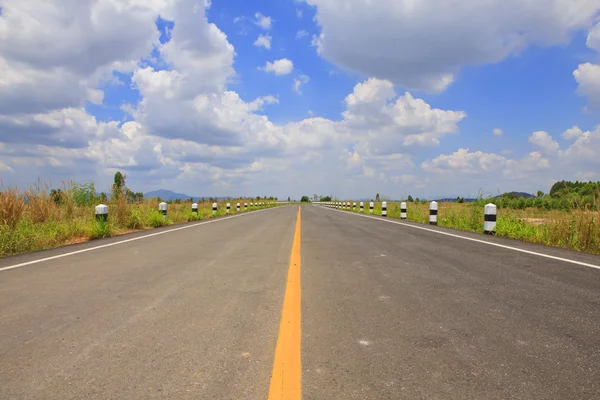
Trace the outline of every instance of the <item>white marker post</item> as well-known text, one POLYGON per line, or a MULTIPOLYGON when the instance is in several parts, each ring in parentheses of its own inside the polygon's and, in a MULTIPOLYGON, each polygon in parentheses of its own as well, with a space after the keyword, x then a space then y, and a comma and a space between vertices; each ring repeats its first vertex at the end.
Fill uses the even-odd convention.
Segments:
POLYGON ((429 221, 430 225, 437 225, 438 205, 439 204, 435 201, 432 201, 430 204, 430 216, 429 221))
POLYGON ((248 205, 249 204, 245 203, 244 204, 245 211, 249 210, 248 209, 248 205))
POLYGON ((240 203, 237 203, 236 207, 236 211, 239 212, 240 212, 240 203))
POLYGON ((213 203, 212 206, 212 213, 215 214, 217 213, 217 209, 218 207, 217 203, 213 203))
POLYGON ((400 206, 401 210, 401 216, 400 214, 401 219, 407 219, 407 204, 406 202, 402 202, 400 206))
POLYGON ((105 204, 101 204, 95 207, 95 217, 96 221, 101 222, 107 222, 108 218, 108 206, 104 205, 105 204))
POLYGON ((254 203, 252 201, 250 204, 251 209, 252 208, 254 207, 254 203))
POLYGON ((350 210, 350 204, 352 203, 348 202, 347 201, 346 209, 349 210, 350 210))
POLYGON ((382 214, 380 214, 384 217, 388 216, 387 215, 387 202, 384 201, 382 204, 382 214))
POLYGON ((356 209, 356 202, 353 202, 353 211, 357 210, 356 209))
POLYGON ((226 214, 229 214, 230 212, 230 207, 231 207, 230 203, 227 203, 226 206, 226 214))
POLYGON ((197 203, 193 203, 192 206, 192 212, 194 215, 198 215, 198 205, 197 203))
POLYGON ((163 219, 166 219, 167 217, 167 207, 168 207, 166 202, 161 202, 159 205, 159 210, 162 214, 163 215, 163 219))
POLYGON ((360 213, 363 213, 364 211, 364 204, 361 200, 360 205, 360 213))
POLYGON ((496 229, 497 213, 497 205, 490 203, 484 206, 484 233, 492 235, 495 234, 496 229))
POLYGON ((369 204, 370 209, 370 213, 373 214, 374 210, 374 202, 370 202, 370 206, 369 204))

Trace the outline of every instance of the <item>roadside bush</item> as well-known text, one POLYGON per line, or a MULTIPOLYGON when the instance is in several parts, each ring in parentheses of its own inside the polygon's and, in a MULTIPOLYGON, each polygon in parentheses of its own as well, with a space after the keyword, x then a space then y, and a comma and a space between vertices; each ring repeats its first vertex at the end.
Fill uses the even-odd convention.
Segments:
POLYGON ((154 228, 163 226, 167 225, 167 220, 163 218, 163 216, 161 212, 157 210, 153 210, 148 214, 147 219, 147 225, 152 227, 154 228))

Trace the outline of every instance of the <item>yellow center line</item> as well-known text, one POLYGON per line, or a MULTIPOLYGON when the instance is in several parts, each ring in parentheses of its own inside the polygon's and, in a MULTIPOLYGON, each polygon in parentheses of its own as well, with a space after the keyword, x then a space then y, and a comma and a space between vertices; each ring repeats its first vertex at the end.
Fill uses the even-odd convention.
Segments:
POLYGON ((271 379, 268 400, 301 400, 301 296, 300 273, 301 221, 301 213, 299 207, 298 212, 296 226, 290 260, 286 289, 282 311, 279 334, 277 342, 271 379))

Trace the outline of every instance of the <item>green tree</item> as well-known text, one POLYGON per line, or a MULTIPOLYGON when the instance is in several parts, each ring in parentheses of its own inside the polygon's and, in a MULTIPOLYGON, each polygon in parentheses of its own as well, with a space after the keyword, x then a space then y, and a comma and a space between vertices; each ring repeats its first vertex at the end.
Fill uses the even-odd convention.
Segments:
POLYGON ((126 175, 123 174, 119 171, 117 171, 114 176, 114 181, 112 189, 112 194, 114 199, 117 200, 121 198, 123 194, 126 194, 125 188, 126 179, 126 175))
POLYGON ((306 203, 310 202, 310 200, 309 196, 302 196, 301 198, 301 202, 306 202, 306 203))
POLYGON ((376 195, 375 202, 379 202, 380 200, 380 196, 378 192, 376 195))
POLYGON ((95 187, 93 182, 90 182, 82 184, 73 183, 72 188, 72 193, 73 199, 78 206, 87 205, 92 205, 97 201, 96 196, 95 187))
POLYGON ((414 201, 412 196, 410 194, 407 199, 408 202, 413 202, 414 201))
POLYGON ((287 201, 290 202, 291 200, 290 196, 288 196, 287 201))

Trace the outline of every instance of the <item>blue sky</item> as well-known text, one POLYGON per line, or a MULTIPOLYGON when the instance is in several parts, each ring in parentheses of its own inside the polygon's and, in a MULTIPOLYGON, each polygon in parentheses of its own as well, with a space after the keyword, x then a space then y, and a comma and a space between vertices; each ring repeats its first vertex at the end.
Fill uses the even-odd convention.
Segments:
POLYGON ((39 178, 54 185, 64 180, 93 181, 101 188, 108 185, 116 169, 126 171, 131 188, 142 191, 164 188, 195 195, 226 195, 261 194, 298 197, 307 193, 331 193, 342 198, 370 197, 375 190, 396 198, 410 193, 423 197, 466 195, 479 192, 548 190, 553 181, 564 179, 600 179, 600 64, 599 5, 586 0, 466 2, 458 9, 441 0, 427 0, 417 5, 407 0, 347 0, 222 1, 182 0, 140 3, 135 0, 91 0, 76 7, 57 1, 24 4, 17 0, 0 0, 0 68, 6 78, 0 85, 0 172, 3 184, 26 187, 39 178), (268 46, 255 45, 260 35, 268 46), (66 19, 85 23, 64 25, 66 19))

